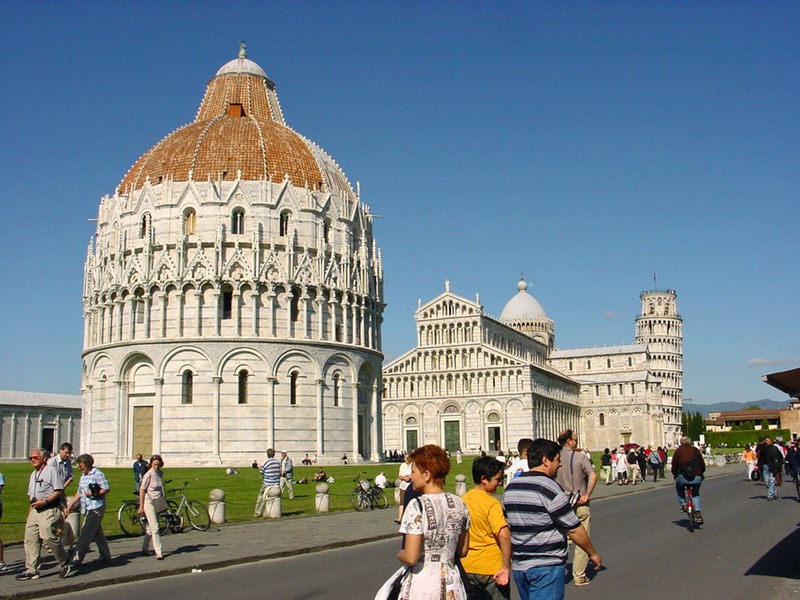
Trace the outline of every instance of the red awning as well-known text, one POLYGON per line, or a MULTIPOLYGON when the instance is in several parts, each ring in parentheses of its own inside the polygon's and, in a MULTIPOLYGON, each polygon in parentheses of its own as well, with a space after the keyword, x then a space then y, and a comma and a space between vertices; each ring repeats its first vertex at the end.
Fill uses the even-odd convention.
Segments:
POLYGON ((800 368, 790 370, 766 375, 762 377, 763 381, 768 384, 793 397, 800 397, 800 368))

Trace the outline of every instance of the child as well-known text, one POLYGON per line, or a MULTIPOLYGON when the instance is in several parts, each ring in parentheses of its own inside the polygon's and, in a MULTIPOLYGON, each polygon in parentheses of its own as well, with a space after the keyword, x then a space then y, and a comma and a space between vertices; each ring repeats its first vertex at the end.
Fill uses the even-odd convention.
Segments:
POLYGON ((465 585, 469 597, 473 597, 468 588, 472 587, 482 591, 482 597, 497 600, 508 600, 510 596, 510 581, 511 536, 500 502, 493 495, 503 478, 503 464, 491 457, 481 457, 474 460, 472 473, 475 486, 462 497, 469 511, 471 524, 469 531, 469 552, 461 561, 466 577, 465 585))

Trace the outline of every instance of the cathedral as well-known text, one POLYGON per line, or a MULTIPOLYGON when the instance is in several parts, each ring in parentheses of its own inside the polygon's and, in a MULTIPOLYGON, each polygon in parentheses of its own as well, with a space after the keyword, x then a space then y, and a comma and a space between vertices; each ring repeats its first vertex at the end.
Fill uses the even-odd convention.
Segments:
POLYGON ((677 311, 676 291, 645 291, 640 295, 641 311, 635 321, 635 342, 627 345, 560 350, 555 347, 555 326, 539 302, 528 293, 526 281, 519 281, 517 293, 507 303, 498 320, 485 314, 479 298, 472 300, 453 293, 448 282, 443 293, 416 310, 417 347, 388 363, 383 369, 383 444, 386 449, 411 449, 427 443, 440 444, 452 452, 459 449, 469 452, 516 449, 517 441, 523 437, 555 439, 566 427, 578 432, 580 446, 595 450, 626 443, 675 445, 681 433, 682 395, 682 320, 677 311))
POLYGON ((128 464, 136 454, 162 453, 168 464, 186 466, 248 464, 270 447, 316 456, 321 463, 339 461, 345 453, 351 461, 375 461, 381 456, 380 396, 382 360, 383 271, 380 251, 373 236, 373 216, 336 162, 320 146, 288 126, 273 83, 241 46, 238 57, 221 67, 207 85, 194 120, 165 136, 133 163, 112 195, 101 198, 96 230, 85 260, 83 295, 84 339, 82 358, 83 423, 80 447, 103 464, 128 464))

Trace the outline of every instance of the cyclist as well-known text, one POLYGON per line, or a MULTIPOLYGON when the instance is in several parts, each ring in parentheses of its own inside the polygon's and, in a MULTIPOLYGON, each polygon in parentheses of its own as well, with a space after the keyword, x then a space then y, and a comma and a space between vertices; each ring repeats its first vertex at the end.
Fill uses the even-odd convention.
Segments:
POLYGON ((683 436, 680 440, 680 445, 673 455, 671 470, 675 481, 676 489, 679 499, 681 510, 686 512, 685 486, 690 486, 692 491, 696 522, 702 524, 703 520, 700 501, 700 489, 705 470, 705 463, 701 452, 693 446, 689 437, 683 436))

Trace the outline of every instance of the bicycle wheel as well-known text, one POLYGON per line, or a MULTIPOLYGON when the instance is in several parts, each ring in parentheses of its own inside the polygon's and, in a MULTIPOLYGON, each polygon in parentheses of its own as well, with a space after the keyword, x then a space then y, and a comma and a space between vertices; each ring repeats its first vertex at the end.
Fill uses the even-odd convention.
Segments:
POLYGON ((208 511, 205 505, 196 500, 189 500, 185 508, 185 514, 192 528, 201 531, 207 531, 210 527, 210 519, 208 511))
POLYGON ((357 511, 366 511, 369 507, 369 503, 368 499, 364 496, 363 492, 359 489, 360 490, 355 490, 351 493, 350 498, 351 503, 357 511))
POLYGON ((173 500, 168 500, 169 510, 163 513, 158 517, 164 516, 169 529, 173 533, 179 533, 183 531, 184 525, 183 515, 177 502, 173 500))
POLYGON ((118 512, 118 520, 120 528, 126 536, 134 536, 143 534, 143 529, 138 511, 138 502, 132 501, 127 501, 123 503, 118 512))
POLYGON ((694 531, 695 521, 694 508, 693 503, 690 497, 688 497, 686 506, 687 508, 688 525, 688 529, 691 533, 694 531))
POLYGON ((373 492, 372 499, 372 504, 378 508, 382 509, 386 509, 388 506, 388 500, 383 489, 378 488, 373 492))

